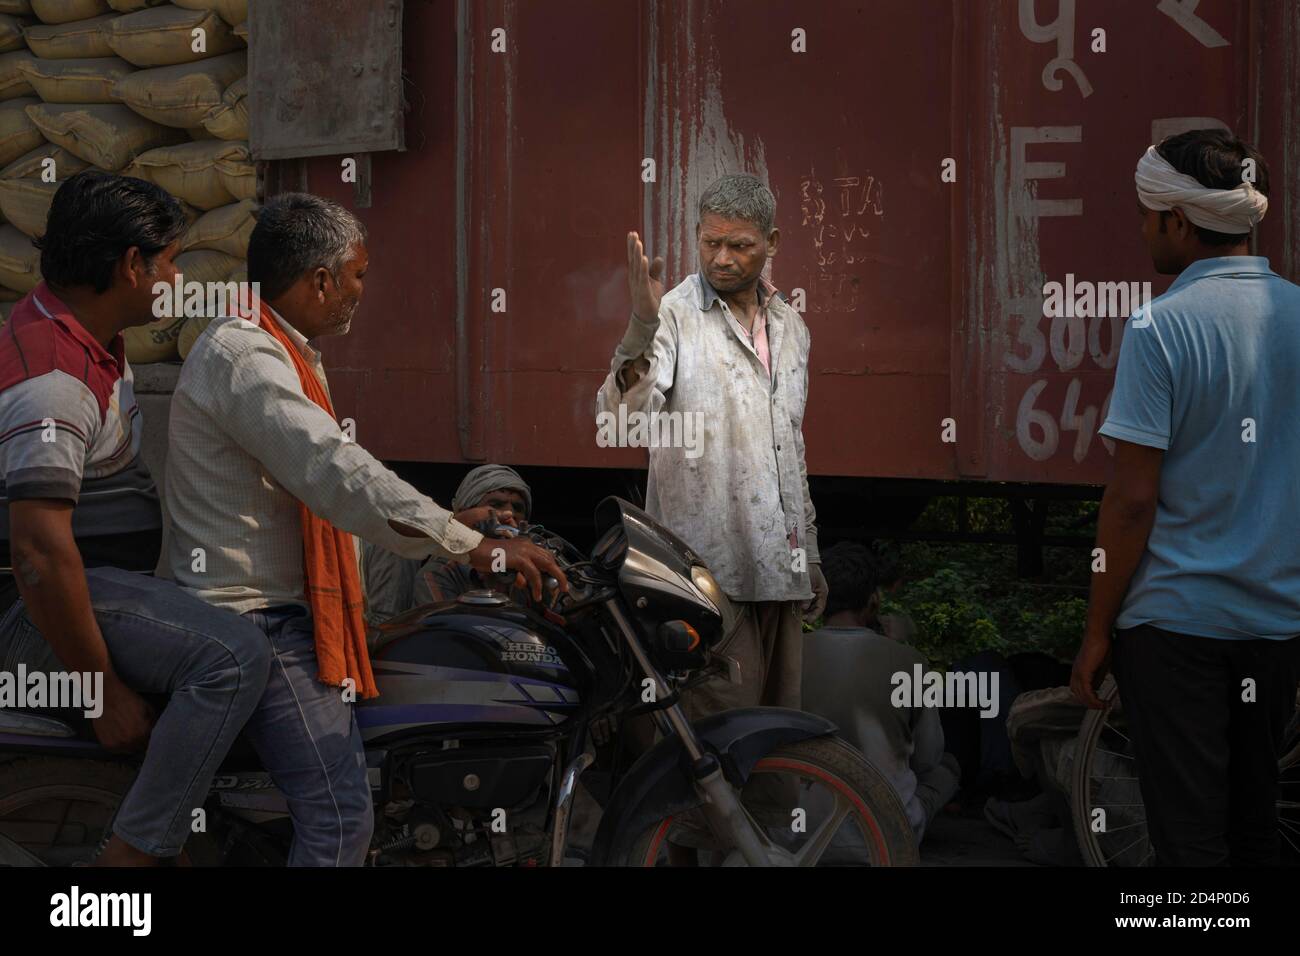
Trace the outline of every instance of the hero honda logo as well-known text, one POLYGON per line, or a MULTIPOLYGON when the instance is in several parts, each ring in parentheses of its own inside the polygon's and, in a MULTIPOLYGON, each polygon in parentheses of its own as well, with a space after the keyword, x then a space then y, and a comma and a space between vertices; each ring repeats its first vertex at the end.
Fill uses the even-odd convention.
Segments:
POLYGON ((509 639, 524 632, 514 629, 501 628, 488 625, 478 625, 476 629, 486 635, 490 635, 498 641, 501 648, 500 659, 504 662, 530 663, 562 668, 566 666, 558 655, 554 647, 537 641, 518 641, 509 639))
POLYGON ((504 641, 504 647, 501 653, 501 660, 524 663, 532 663, 558 667, 564 666, 561 660, 553 647, 527 642, 504 641))

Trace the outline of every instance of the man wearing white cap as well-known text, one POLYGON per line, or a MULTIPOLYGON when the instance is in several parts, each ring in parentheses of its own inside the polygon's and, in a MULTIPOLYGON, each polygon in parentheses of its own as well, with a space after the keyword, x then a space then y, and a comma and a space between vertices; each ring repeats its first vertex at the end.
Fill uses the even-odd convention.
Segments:
POLYGON ((1093 575, 1086 629, 1071 681, 1076 695, 1091 707, 1101 706, 1094 689, 1112 660, 1137 763, 1149 837, 1158 863, 1169 865, 1276 865, 1279 857, 1277 755, 1295 704, 1300 667, 1300 423, 1296 418, 1300 364, 1300 288, 1271 271, 1267 258, 1250 255, 1250 235, 1267 210, 1268 170, 1259 151, 1221 130, 1198 130, 1168 138, 1141 157, 1136 174, 1142 232, 1157 272, 1177 276, 1168 291, 1140 310, 1125 326, 1109 414, 1100 432, 1115 440, 1114 476, 1107 486, 1099 515, 1097 544, 1104 552, 1106 569, 1093 575))

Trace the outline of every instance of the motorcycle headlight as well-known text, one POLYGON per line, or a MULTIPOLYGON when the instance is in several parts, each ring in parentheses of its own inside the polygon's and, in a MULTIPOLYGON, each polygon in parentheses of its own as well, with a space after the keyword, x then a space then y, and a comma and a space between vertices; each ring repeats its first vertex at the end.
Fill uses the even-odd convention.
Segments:
POLYGON ((706 597, 717 611, 722 620, 721 638, 714 644, 719 644, 729 637, 738 621, 738 612, 733 602, 729 599, 707 567, 700 565, 693 565, 690 570, 692 582, 702 595, 706 597))

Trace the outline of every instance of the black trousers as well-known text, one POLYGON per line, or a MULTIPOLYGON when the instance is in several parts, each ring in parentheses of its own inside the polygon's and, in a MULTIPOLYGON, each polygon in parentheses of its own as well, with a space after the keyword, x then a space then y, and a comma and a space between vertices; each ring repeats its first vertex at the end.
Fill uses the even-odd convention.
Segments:
POLYGON ((1158 864, 1176 866, 1277 865, 1280 851, 1276 806, 1278 795, 1278 759, 1286 728, 1295 711, 1297 683, 1300 679, 1300 640, 1222 640, 1178 634, 1147 625, 1115 632, 1113 667, 1135 754, 1148 831, 1158 864), (1254 683, 1253 702, 1244 685, 1249 677, 1254 683))

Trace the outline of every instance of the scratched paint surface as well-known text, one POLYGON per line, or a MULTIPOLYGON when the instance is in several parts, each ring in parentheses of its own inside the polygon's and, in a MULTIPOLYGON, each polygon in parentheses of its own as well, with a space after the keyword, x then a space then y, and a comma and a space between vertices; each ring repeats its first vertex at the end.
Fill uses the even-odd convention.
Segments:
POLYGON ((1105 4, 1020 0, 1014 4, 984 5, 971 26, 986 45, 983 60, 994 69, 989 100, 976 111, 988 117, 987 141, 996 176, 984 188, 993 217, 977 217, 972 225, 985 248, 997 253, 976 264, 992 291, 980 300, 991 309, 984 389, 966 415, 985 415, 985 465, 990 476, 1014 480, 1074 482, 1102 480, 1113 443, 1095 434, 1106 413, 1122 331, 1131 309, 1117 300, 1100 309, 1081 308, 1082 315, 1044 315, 1044 283, 1088 284, 1150 282, 1155 295, 1167 288, 1169 278, 1155 275, 1141 243, 1132 168, 1145 147, 1171 132, 1214 125, 1246 132, 1245 4, 1164 2, 1105 4))
MULTIPOLYGON (((407 4, 408 152, 377 155, 369 225, 374 265, 354 335, 325 346, 340 412, 356 418, 359 441, 383 457, 442 462, 484 457, 526 464, 623 467, 644 461, 644 452, 596 446, 593 400, 627 316, 622 234, 638 228, 668 261, 670 285, 694 270, 694 198, 716 174, 743 169, 766 177, 776 194, 782 243, 770 275, 787 296, 801 295, 813 340, 805 434, 813 473, 1080 483, 1104 480, 1109 450, 1098 437, 1125 315, 1044 318, 1042 288, 1047 281, 1150 283, 1157 295, 1169 282, 1153 274, 1139 238, 1131 169, 1142 150, 1165 131, 1220 123, 1282 151, 1283 108, 1296 105, 1255 78, 1293 75, 1297 19, 1250 25, 1250 5, 1221 0, 1011 0, 959 4, 945 0, 767 0, 762 17, 740 18, 717 0, 548 0, 544 3, 481 0, 471 13, 473 101, 467 130, 456 127, 455 4, 407 4), (463 135, 469 188, 464 292, 458 294, 455 225, 458 138, 463 135), (458 348, 472 380, 467 404, 457 405, 458 348), (510 33, 507 54, 491 53, 487 32, 503 23, 510 33), (941 182, 941 162, 957 158, 957 182, 941 182), (955 419, 957 442, 941 441, 943 419, 955 419), (790 50, 794 29, 805 30, 807 53, 790 50), (494 289, 505 290, 506 312, 490 311, 494 289), (654 160, 655 181, 641 181, 646 159, 654 160), (1094 51, 1096 29, 1105 29, 1106 52, 1094 51)), ((1260 247, 1277 262, 1294 261, 1294 202, 1276 194, 1260 247)), ((333 159, 312 161, 310 188, 349 201, 333 159)))

